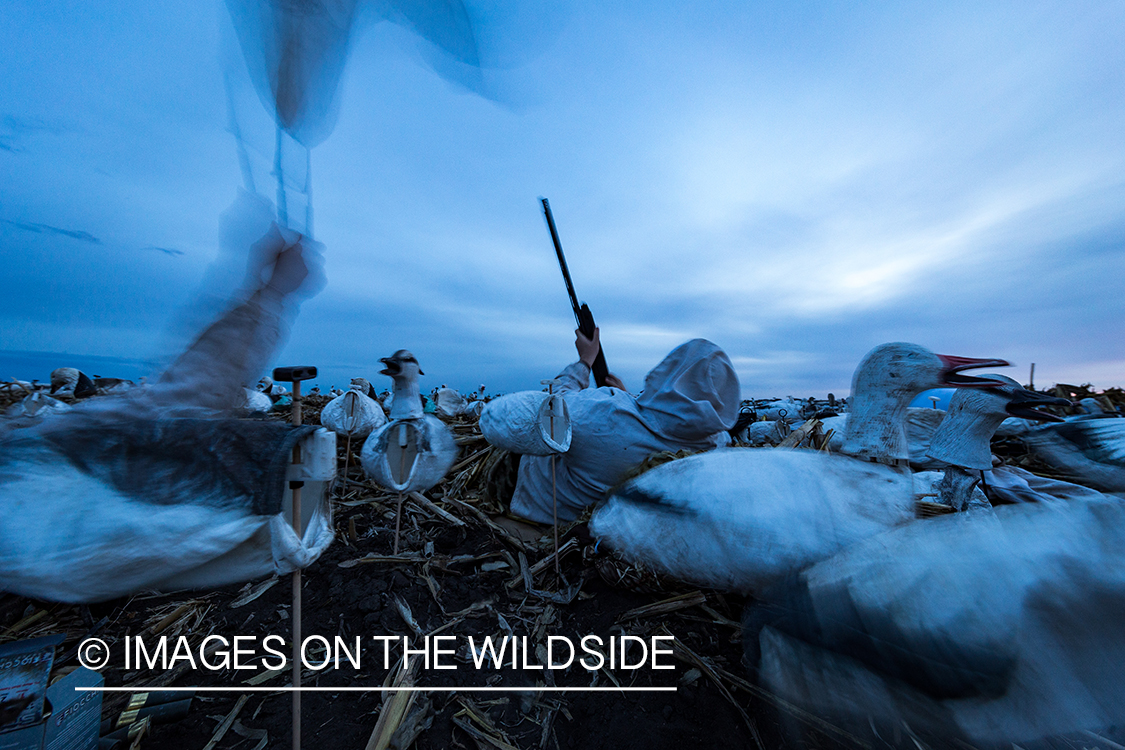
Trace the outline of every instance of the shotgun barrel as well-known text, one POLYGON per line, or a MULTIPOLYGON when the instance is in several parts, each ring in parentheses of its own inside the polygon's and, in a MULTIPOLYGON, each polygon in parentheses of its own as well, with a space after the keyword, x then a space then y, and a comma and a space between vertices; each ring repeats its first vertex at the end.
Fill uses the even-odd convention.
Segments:
MULTIPOLYGON (((575 292, 549 203, 546 197, 540 197, 541 203, 559 263, 578 327, 582 334, 588 338, 593 338, 595 323, 591 312, 587 304, 579 302, 575 292)), ((599 350, 591 369, 598 387, 605 386, 608 369, 603 351, 599 342, 599 350)))

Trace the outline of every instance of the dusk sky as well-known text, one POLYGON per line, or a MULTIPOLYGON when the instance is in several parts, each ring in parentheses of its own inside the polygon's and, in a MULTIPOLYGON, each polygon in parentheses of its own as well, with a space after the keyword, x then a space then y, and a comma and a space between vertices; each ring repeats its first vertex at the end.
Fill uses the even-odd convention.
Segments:
MULTIPOLYGON (((649 368, 687 338, 707 337, 730 353, 746 397, 845 394, 856 362, 877 343, 909 340, 944 354, 1008 359, 1021 383, 1036 362, 1036 385, 1092 382, 1098 389, 1125 383, 1125 4, 1118 2, 817 3, 813 2, 467 2, 484 65, 477 82, 401 25, 367 22, 357 29, 346 61, 335 128, 311 153, 315 238, 325 244, 327 286, 304 305, 277 364, 316 364, 325 388, 361 375, 386 388, 378 358, 411 348, 425 372, 424 390, 444 383, 469 391, 484 382, 491 392, 536 388, 574 359, 573 318, 537 198, 549 197, 577 291, 597 317, 609 366, 636 392, 649 368)), ((95 3, 7 1, 0 20, 0 349, 167 361, 214 311, 219 220, 244 188, 229 111, 245 137, 257 191, 274 200, 272 120, 253 89, 225 2, 95 3)), ((48 378, 47 372, 0 372, 0 377, 48 378)))

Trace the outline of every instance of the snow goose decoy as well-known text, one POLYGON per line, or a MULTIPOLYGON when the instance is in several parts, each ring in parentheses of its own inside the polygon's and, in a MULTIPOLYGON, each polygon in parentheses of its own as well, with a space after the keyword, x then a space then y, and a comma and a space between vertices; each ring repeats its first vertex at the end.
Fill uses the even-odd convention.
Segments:
POLYGON ((27 429, 0 430, 0 572, 0 589, 38 599, 73 602, 101 601, 152 589, 163 590, 216 586, 289 571, 311 564, 334 538, 328 503, 306 502, 304 532, 298 539, 286 519, 286 479, 311 484, 330 480, 335 471, 335 439, 329 432, 259 420, 229 419, 229 413, 238 407, 243 388, 278 346, 282 330, 317 256, 308 239, 287 240, 274 231, 263 240, 266 260, 274 262, 269 278, 205 330, 151 386, 91 400, 27 429), (303 455, 318 462, 304 464, 299 475, 289 474, 292 447, 304 441, 303 455))
POLYGON ((1077 405, 1082 411, 1081 414, 1068 418, 1063 421, 1076 421, 1092 419, 1096 419, 1119 416, 1117 414, 1106 410, 1102 403, 1098 399, 1090 397, 1085 397, 1080 400, 1077 405))
POLYGON ((843 456, 805 450, 736 448, 718 450, 666 463, 629 481, 610 493, 609 500, 594 512, 590 530, 626 558, 644 563, 674 577, 719 588, 752 591, 827 557, 857 541, 913 519, 915 512, 911 476, 905 465, 908 454, 902 419, 914 395, 932 387, 991 387, 999 382, 960 374, 966 369, 1009 364, 1002 360, 946 357, 914 344, 895 343, 878 346, 866 356, 855 371, 843 456))
POLYGON ((0 382, 0 393, 13 395, 24 394, 29 395, 37 389, 35 385, 31 382, 21 380, 13 378, 10 382, 0 382))
MULTIPOLYGON (((1076 500, 1068 503, 1007 505, 996 508, 994 514, 952 514, 908 525, 861 542, 778 585, 744 613, 745 663, 771 693, 864 738, 869 729, 881 738, 896 736, 904 726, 922 735, 911 747, 1055 747, 1052 743, 1027 744, 1061 734, 1097 732, 1125 723, 1125 641, 1120 634, 1125 611, 1125 502, 1076 500)), ((1092 737, 1086 733, 1079 744, 1089 746, 1092 737)))
POLYGON ((369 395, 374 391, 369 382, 363 378, 356 378, 351 381, 351 387, 348 392, 336 397, 325 406, 320 415, 320 422, 338 435, 343 435, 346 439, 344 475, 346 479, 350 463, 352 438, 363 439, 386 424, 387 418, 378 402, 369 395))
MULTIPOLYGON (((1059 417, 1040 410, 1036 407, 1069 405, 1069 401, 1022 388, 1015 380, 1001 374, 989 374, 982 376, 1001 382, 998 387, 986 389, 959 389, 951 399, 948 412, 933 435, 928 454, 934 460, 946 465, 938 484, 941 503, 960 511, 973 507, 991 508, 983 494, 974 490, 984 474, 993 468, 990 444, 993 435, 1005 418, 1013 417, 1044 421, 1061 421, 1059 417)), ((934 476, 939 472, 923 472, 915 476, 915 482, 934 476)), ((1024 470, 1003 467, 995 472, 1020 472, 1024 470)))
POLYGON ((255 387, 256 390, 265 394, 273 400, 273 397, 275 385, 273 379, 268 376, 263 376, 258 382, 255 387))
POLYGON ((91 379, 84 373, 73 367, 64 367, 53 370, 50 376, 51 386, 50 391, 52 395, 56 393, 70 394, 77 398, 85 398, 97 394, 97 389, 91 379))
POLYGON ((71 406, 40 391, 35 391, 26 396, 8 410, 7 416, 18 418, 24 417, 29 418, 41 418, 52 415, 64 413, 71 410, 71 406))
POLYGON ((457 390, 443 386, 442 388, 438 389, 434 397, 434 401, 437 414, 449 418, 455 417, 465 412, 466 408, 466 400, 457 390))
POLYGON ((350 391, 336 397, 325 406, 321 413, 321 423, 338 434, 351 438, 364 438, 387 423, 387 418, 381 406, 371 395, 373 390, 369 382, 363 378, 356 378, 351 381, 350 391))
POLYGON ((394 384, 393 400, 389 415, 390 421, 367 439, 360 456, 362 466, 375 482, 399 494, 394 550, 397 555, 400 535, 402 498, 404 493, 429 489, 442 479, 454 462, 458 449, 448 428, 437 418, 424 413, 419 390, 418 376, 423 374, 414 355, 405 349, 381 360, 387 367, 380 372, 393 378, 394 384))
POLYGON ((1049 425, 1030 430, 1020 436, 1028 448, 1031 455, 1044 463, 1067 480, 1102 492, 1125 493, 1125 419, 1104 415, 1109 418, 1084 419, 1049 425))
POLYGON ((244 400, 244 407, 247 411, 260 413, 270 411, 274 403, 266 392, 254 389, 247 388, 243 388, 244 400))

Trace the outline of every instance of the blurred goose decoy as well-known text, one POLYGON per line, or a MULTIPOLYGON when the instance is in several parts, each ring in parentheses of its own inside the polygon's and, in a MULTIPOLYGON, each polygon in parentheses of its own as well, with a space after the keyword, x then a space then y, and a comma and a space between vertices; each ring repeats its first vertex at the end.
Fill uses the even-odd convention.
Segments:
POLYGON ((134 381, 128 379, 109 377, 103 377, 95 375, 92 381, 97 393, 106 394, 124 391, 135 386, 134 381))
POLYGON ((16 418, 24 417, 35 418, 40 418, 51 415, 64 413, 71 410, 71 406, 40 391, 36 391, 26 396, 8 410, 7 415, 16 418))
MULTIPOLYGON (((938 463, 927 455, 935 431, 946 416, 946 410, 932 407, 908 407, 905 411, 905 432, 907 440, 909 464, 916 471, 939 468, 938 463)), ((832 434, 827 444, 828 451, 842 451, 848 417, 845 413, 821 419, 822 428, 825 432, 832 430, 832 434)))
POLYGON ((263 266, 248 276, 255 281, 244 299, 218 318, 164 372, 155 384, 83 402, 64 413, 23 429, 0 423, 0 583, 1 590, 40 599, 71 602, 100 601, 152 589, 165 590, 221 585, 289 571, 312 563, 333 539, 328 503, 312 502, 315 493, 307 489, 305 534, 298 539, 284 516, 286 479, 326 482, 334 471, 334 437, 313 427, 294 428, 280 423, 228 418, 242 400, 244 388, 272 357, 301 295, 313 288, 318 257, 314 242, 273 230, 257 245, 263 266), (317 469, 306 463, 299 477, 288 474, 293 444, 305 441, 305 457, 322 457, 317 469), (314 447, 326 438, 332 443, 326 451, 314 447))
POLYGON ((1004 360, 946 357, 914 344, 894 343, 876 347, 860 363, 853 378, 852 403, 844 441, 844 455, 803 450, 738 448, 722 449, 663 464, 611 491, 607 502, 594 511, 590 530, 625 558, 646 564, 674 577, 719 588, 752 591, 833 554, 855 542, 914 519, 914 500, 903 421, 908 403, 922 390, 941 387, 990 387, 999 381, 961 375, 963 370, 988 366, 1008 366, 1004 360))
POLYGON ((387 366, 381 373, 390 376, 394 382, 393 400, 389 415, 390 421, 367 439, 361 453, 361 465, 375 482, 399 494, 394 550, 397 555, 400 533, 402 494, 429 489, 443 478, 455 460, 457 447, 449 430, 438 418, 424 413, 419 390, 418 376, 423 374, 414 355, 406 350, 399 350, 391 356, 380 360, 387 366))
POLYGON ((1067 503, 1006 505, 989 514, 952 514, 918 522, 863 541, 783 582, 745 610, 743 639, 746 664, 770 693, 863 739, 902 736, 902 747, 1118 747, 1089 735, 1117 726, 1117 741, 1125 719, 1125 637, 1125 504, 1117 500, 1077 500, 1067 503), (1070 733, 1079 744, 1055 744, 1047 738, 1070 733))
POLYGON ((1111 417, 1072 421, 1048 425, 1028 431, 1021 436, 1031 455, 1049 466, 1066 480, 1104 492, 1125 494, 1125 419, 1111 417))

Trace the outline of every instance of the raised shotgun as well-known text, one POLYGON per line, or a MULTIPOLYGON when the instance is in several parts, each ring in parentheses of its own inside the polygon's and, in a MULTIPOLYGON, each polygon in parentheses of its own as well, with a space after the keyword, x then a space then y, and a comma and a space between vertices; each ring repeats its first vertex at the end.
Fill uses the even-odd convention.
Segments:
MULTIPOLYGON (((595 323, 591 312, 587 304, 579 303, 573 286, 548 200, 540 197, 543 210, 555 249, 579 330, 588 338, 593 338, 595 323)), ((601 387, 606 385, 606 378, 608 371, 604 354, 599 341, 599 350, 591 369, 597 386, 601 387)))

